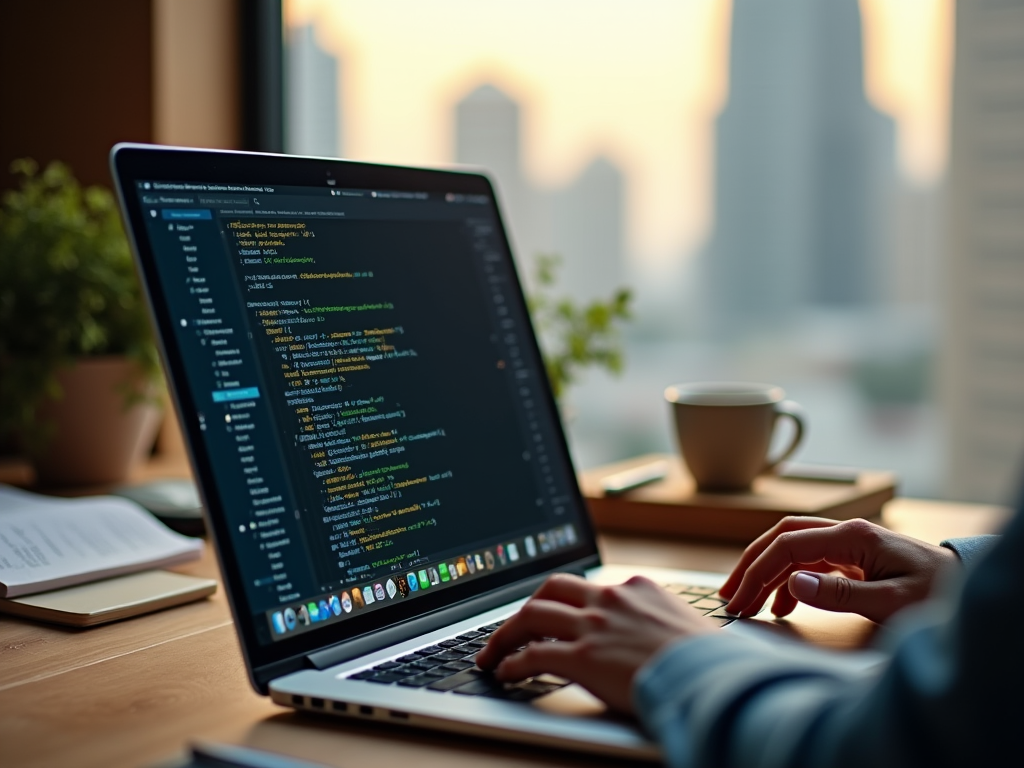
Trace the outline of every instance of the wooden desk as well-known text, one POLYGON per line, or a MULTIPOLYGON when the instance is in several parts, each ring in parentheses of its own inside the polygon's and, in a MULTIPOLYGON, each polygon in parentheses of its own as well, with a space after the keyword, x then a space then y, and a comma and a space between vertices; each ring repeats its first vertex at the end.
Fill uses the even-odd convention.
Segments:
MULTIPOLYGON (((84 630, 61 629, 7 617, 0 618, 0 766, 144 766, 180 758, 188 741, 200 739, 241 743, 329 765, 413 765, 417 768, 467 768, 515 766, 589 766, 603 762, 592 757, 378 725, 374 723, 294 714, 253 693, 246 678, 224 593, 218 592, 212 599, 115 624, 84 630)), ((1008 514, 1002 508, 895 499, 884 510, 883 520, 894 529, 936 543, 944 537, 979 534, 996 529, 1008 514)), ((741 547, 604 535, 599 542, 605 561, 727 572, 739 556, 741 547)), ((865 641, 874 626, 859 617, 824 613, 802 605, 787 623, 788 631, 834 646, 847 647, 865 641)), ((217 566, 209 549, 201 561, 179 569, 183 572, 218 577, 217 566)))

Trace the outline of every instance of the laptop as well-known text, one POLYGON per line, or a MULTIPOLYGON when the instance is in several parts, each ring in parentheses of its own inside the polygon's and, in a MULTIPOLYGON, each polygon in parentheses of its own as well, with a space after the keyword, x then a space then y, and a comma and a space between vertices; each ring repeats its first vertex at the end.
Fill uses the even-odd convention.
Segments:
POLYGON ((732 621, 713 596, 723 577, 717 574, 603 566, 577 482, 492 186, 483 174, 385 166, 328 159, 120 144, 110 153, 113 173, 220 564, 247 670, 254 688, 283 707, 634 758, 659 759, 658 747, 633 722, 613 716, 582 688, 550 675, 503 686, 474 666, 473 657, 489 636, 551 573, 570 572, 607 584, 644 572, 726 625, 732 621))

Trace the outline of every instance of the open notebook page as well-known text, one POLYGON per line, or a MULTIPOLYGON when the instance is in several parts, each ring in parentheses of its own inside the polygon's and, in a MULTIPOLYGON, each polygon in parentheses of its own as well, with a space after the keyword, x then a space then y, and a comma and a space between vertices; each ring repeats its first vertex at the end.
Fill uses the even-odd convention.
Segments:
POLYGON ((119 497, 105 496, 69 499, 48 497, 0 485, 0 597, 13 597, 41 592, 141 570, 166 567, 199 558, 204 542, 171 531, 136 503, 119 497))

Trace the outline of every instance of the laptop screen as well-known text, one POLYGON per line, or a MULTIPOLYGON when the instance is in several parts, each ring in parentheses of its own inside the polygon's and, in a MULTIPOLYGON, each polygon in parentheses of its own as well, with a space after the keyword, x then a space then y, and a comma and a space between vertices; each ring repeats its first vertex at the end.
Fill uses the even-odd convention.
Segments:
POLYGON ((146 279, 163 306, 162 335, 182 364, 175 381, 188 431, 201 442, 223 524, 259 645, 268 645, 401 606, 444 593, 461 585, 570 553, 591 539, 507 243, 488 184, 468 192, 462 174, 434 174, 451 183, 381 185, 355 186, 340 172, 313 184, 282 183, 271 174, 263 181, 160 176, 132 178, 122 194, 134 196, 152 259, 146 279))

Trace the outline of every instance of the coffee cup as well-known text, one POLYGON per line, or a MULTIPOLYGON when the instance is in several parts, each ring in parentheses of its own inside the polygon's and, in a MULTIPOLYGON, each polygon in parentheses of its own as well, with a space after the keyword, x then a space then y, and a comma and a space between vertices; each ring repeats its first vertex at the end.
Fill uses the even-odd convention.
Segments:
POLYGON ((678 445, 683 458, 700 491, 723 492, 749 491, 756 476, 772 472, 783 461, 790 457, 800 445, 806 427, 806 419, 799 405, 785 399, 785 392, 779 387, 767 384, 728 382, 705 382, 673 385, 664 391, 673 413, 678 445), (795 428, 788 446, 772 459, 768 455, 776 424, 783 417, 790 419, 795 428))

